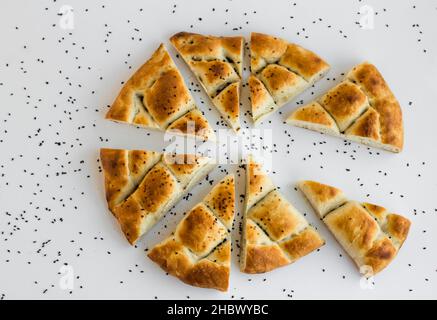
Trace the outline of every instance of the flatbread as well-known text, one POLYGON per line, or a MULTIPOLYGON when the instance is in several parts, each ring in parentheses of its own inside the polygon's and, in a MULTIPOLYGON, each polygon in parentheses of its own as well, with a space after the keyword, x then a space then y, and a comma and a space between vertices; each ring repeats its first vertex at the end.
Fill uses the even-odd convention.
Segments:
POLYGON ((398 102, 380 73, 374 65, 364 62, 351 70, 342 82, 330 90, 317 100, 294 110, 287 119, 287 123, 300 127, 325 133, 393 152, 401 152, 403 147, 403 134, 402 112, 398 102), (335 122, 336 128, 332 124, 320 123, 319 118, 316 114, 320 114, 322 110, 309 110, 315 103, 324 109, 326 113, 330 115, 335 122), (302 118, 302 114, 307 115, 302 118))
POLYGON ((193 33, 181 32, 171 36, 170 41, 182 57, 197 78, 215 106, 221 114, 226 122, 237 132, 240 130, 239 112, 240 106, 240 86, 242 75, 243 45, 244 41, 243 37, 223 37, 207 36, 193 33))
POLYGON ((179 155, 165 154, 149 151, 113 149, 100 149, 100 157, 105 179, 105 191, 109 209, 117 219, 129 243, 133 244, 154 226, 171 207, 214 167, 214 162, 210 158, 191 155, 179 155))
POLYGON ((240 268, 243 273, 263 273, 291 263, 297 260, 322 246, 324 241, 315 229, 309 225, 303 216, 276 188, 266 173, 262 170, 262 166, 254 161, 253 157, 249 155, 246 166, 246 191, 243 227, 242 251, 240 257, 240 268))
POLYGON ((407 237, 411 223, 408 219, 397 214, 390 213, 383 207, 367 203, 362 203, 347 200, 342 191, 334 187, 313 181, 303 181, 298 184, 301 190, 332 233, 359 268, 361 272, 368 276, 374 275, 381 271, 392 262, 407 237))
POLYGON ((202 115, 184 82, 183 78, 163 44, 161 44, 148 61, 137 70, 125 84, 106 115, 106 119, 170 132, 181 135, 194 137, 206 140, 215 140, 215 135, 206 118, 202 115))
POLYGON ((298 45, 279 38, 264 34, 258 33, 251 33, 251 75, 249 79, 249 84, 251 100, 253 121, 256 125, 269 115, 296 97, 325 75, 329 69, 329 65, 321 58, 313 52, 298 45))
POLYGON ((158 264, 161 268, 189 285, 226 291, 229 285, 231 254, 231 237, 230 232, 234 218, 235 210, 235 196, 234 175, 228 175, 212 188, 205 198, 185 215, 176 228, 174 233, 151 250, 148 257, 158 264))

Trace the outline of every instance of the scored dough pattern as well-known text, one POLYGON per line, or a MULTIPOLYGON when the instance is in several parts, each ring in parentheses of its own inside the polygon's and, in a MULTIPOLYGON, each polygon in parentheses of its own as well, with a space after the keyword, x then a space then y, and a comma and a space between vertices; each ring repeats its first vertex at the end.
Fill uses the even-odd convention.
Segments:
POLYGON ((266 272, 291 263, 308 254, 323 245, 324 241, 313 227, 309 225, 305 218, 279 193, 268 177, 262 170, 261 166, 249 156, 247 167, 246 203, 244 219, 243 244, 241 263, 241 271, 248 273, 259 273, 266 272))
POLYGON ((267 116, 293 99, 320 79, 329 69, 329 65, 314 53, 302 47, 279 38, 259 33, 251 33, 251 75, 249 79, 249 84, 251 96, 252 112, 253 119, 256 124, 267 116))
POLYGON ((288 116, 287 122, 294 125, 338 136, 372 146, 385 149, 394 152, 401 152, 403 145, 403 135, 402 114, 399 104, 377 68, 369 63, 365 62, 356 66, 350 71, 342 82, 330 90, 317 100, 297 109, 288 116))
POLYGON ((227 290, 230 271, 231 237, 230 230, 234 219, 235 207, 234 176, 229 175, 220 181, 201 202, 188 212, 178 225, 174 234, 153 248, 148 256, 165 270, 190 285, 217 289, 223 291, 227 290))
POLYGON ((383 207, 368 203, 362 203, 347 200, 342 191, 336 188, 313 181, 304 181, 299 183, 299 187, 311 204, 345 250, 352 258, 360 269, 361 272, 367 275, 373 275, 381 271, 393 260, 407 237, 410 225, 410 221, 402 216, 389 212, 383 207))
POLYGON ((216 37, 184 32, 181 32, 171 37, 170 41, 193 72, 213 103, 231 127, 237 132, 240 130, 239 113, 239 89, 242 76, 243 37, 216 37))
MULTIPOLYGON (((156 7, 145 1, 96 1, 77 0, 73 2, 55 1, 26 1, 26 9, 32 14, 21 20, 23 1, 10 1, 1 21, 5 44, 0 52, 0 95, 3 107, 0 113, 0 183, 2 206, 0 213, 1 258, 0 299, 203 299, 215 293, 186 286, 171 280, 143 255, 155 242, 163 239, 182 217, 181 212, 201 200, 199 193, 207 193, 211 182, 218 183, 224 171, 244 175, 244 167, 227 165, 215 170, 162 219, 135 247, 129 248, 107 208, 99 150, 103 147, 139 148, 160 151, 167 145, 162 131, 137 129, 134 125, 124 126, 103 119, 123 83, 158 45, 180 29, 222 35, 250 35, 251 30, 269 32, 312 49, 335 66, 330 74, 287 107, 285 114, 275 114, 265 128, 274 130, 274 144, 266 152, 273 155, 274 171, 271 176, 286 197, 298 201, 294 205, 321 231, 329 231, 301 202, 304 198, 289 185, 300 177, 310 177, 343 184, 367 201, 377 199, 388 208, 401 210, 413 223, 411 235, 386 273, 374 279, 374 290, 363 290, 358 283, 359 277, 347 254, 329 238, 320 252, 294 266, 259 276, 244 275, 235 268, 239 253, 240 215, 234 227, 233 275, 229 292, 220 294, 220 298, 239 299, 360 299, 365 295, 383 299, 437 299, 436 239, 437 234, 435 188, 437 153, 431 146, 435 145, 435 85, 437 43, 432 36, 435 32, 435 1, 379 1, 370 3, 377 15, 374 31, 361 28, 361 1, 330 1, 322 10, 313 10, 322 4, 318 1, 250 1, 201 1, 197 2, 161 0, 156 7), (402 106, 408 138, 407 149, 400 157, 393 157, 377 149, 285 125, 283 121, 290 112, 341 81, 341 67, 348 68, 359 57, 372 59, 388 81, 402 106), (65 264, 74 267, 74 290, 60 290, 58 282, 65 264), (62 29, 60 9, 66 3, 74 6, 74 30, 62 29)), ((185 68, 180 68, 192 95, 214 129, 227 128, 210 102, 202 98, 200 85, 185 68)), ((241 127, 253 128, 249 101, 242 87, 241 127)), ((237 205, 244 203, 244 181, 238 180, 237 205)), ((166 47, 177 65, 182 66, 170 44, 166 42, 166 47)), ((242 147, 249 152, 251 147, 248 143, 242 147)))
POLYGON ((123 231, 128 241, 133 244, 155 224, 200 178, 212 169, 211 159, 203 157, 197 157, 190 155, 183 155, 161 154, 147 151, 107 149, 101 149, 101 159, 105 177, 105 187, 108 206, 111 211, 118 220, 123 231))
POLYGON ((151 57, 126 83, 106 115, 106 119, 133 124, 146 127, 169 131, 184 135, 189 135, 205 139, 214 139, 214 133, 208 122, 196 105, 180 73, 165 47, 161 44, 151 57))

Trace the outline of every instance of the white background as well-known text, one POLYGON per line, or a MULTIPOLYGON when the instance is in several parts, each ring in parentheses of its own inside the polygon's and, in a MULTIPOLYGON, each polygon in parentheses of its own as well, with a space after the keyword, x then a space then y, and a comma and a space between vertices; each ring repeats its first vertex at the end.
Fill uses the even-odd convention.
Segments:
MULTIPOLYGON (((72 1, 1 1, 0 8, 0 32, 2 41, 0 59, 0 299, 27 298, 53 298, 214 299, 393 298, 437 298, 437 156, 435 139, 437 54, 437 1, 193 1, 72 1), (199 201, 211 187, 205 179, 187 200, 183 200, 134 248, 127 243, 106 206, 98 157, 99 147, 151 149, 159 151, 165 146, 162 133, 104 121, 104 115, 124 81, 144 62, 162 41, 176 57, 167 40, 172 34, 183 30, 217 35, 244 35, 247 39, 251 31, 270 33, 300 44, 316 52, 333 66, 328 76, 259 127, 273 130, 274 144, 272 178, 286 196, 322 233, 328 243, 318 252, 313 253, 294 264, 263 275, 245 275, 238 270, 239 213, 234 226, 234 244, 230 290, 226 293, 190 287, 167 275, 147 258, 145 251, 171 233, 183 213, 199 201), (405 148, 401 154, 391 154, 282 124, 285 118, 301 100, 307 102, 341 80, 341 74, 364 60, 369 60, 379 68, 401 103, 405 129, 405 148), (351 199, 377 203, 412 220, 410 235, 394 262, 376 278, 374 289, 362 289, 356 268, 294 187, 299 179, 314 179, 341 187, 351 199), (59 24, 59 10, 64 4, 74 8, 74 30, 63 30, 59 24), (69 264, 74 270, 74 290, 62 290, 59 284, 62 264, 69 264), (375 10, 374 29, 360 29, 360 7, 369 5, 375 10)), ((214 128, 225 128, 203 92, 193 91, 194 97, 214 128)), ((244 187, 244 170, 235 166, 223 165, 213 171, 210 177, 215 183, 228 172, 238 172, 238 201, 244 187)), ((242 113, 244 127, 252 128, 251 119, 247 117, 248 103, 244 87, 242 113)), ((197 83, 181 61, 176 60, 188 82, 194 90, 197 83)))

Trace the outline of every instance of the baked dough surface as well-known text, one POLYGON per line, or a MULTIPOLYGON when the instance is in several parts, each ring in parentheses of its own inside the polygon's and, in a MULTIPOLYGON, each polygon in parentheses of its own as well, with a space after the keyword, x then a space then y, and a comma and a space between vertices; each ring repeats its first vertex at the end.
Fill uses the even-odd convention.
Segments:
POLYGON ((376 274, 381 271, 391 263, 396 256, 408 234, 411 223, 407 218, 393 213, 389 213, 384 207, 368 203, 362 203, 347 200, 342 191, 334 187, 313 181, 303 181, 299 183, 299 187, 315 210, 319 215, 338 241, 360 269, 361 272, 368 276, 376 274))
POLYGON ((124 85, 111 107, 106 115, 106 119, 170 132, 182 135, 192 136, 206 140, 216 138, 213 130, 206 119, 197 107, 180 73, 163 44, 161 44, 148 61, 141 66, 124 85))
POLYGON ((212 188, 203 201, 190 210, 179 223, 174 233, 151 250, 147 256, 167 272, 190 285, 227 291, 229 284, 231 253, 231 237, 230 233, 235 213, 235 196, 234 175, 228 175, 212 188))
POLYGON ((174 204, 214 167, 214 162, 210 158, 191 155, 181 155, 165 154, 149 151, 113 149, 100 149, 100 155, 105 181, 105 191, 109 209, 117 219, 129 243, 133 244, 144 234, 151 229, 174 204))
POLYGON ((291 263, 297 260, 322 246, 324 241, 315 229, 310 225, 299 211, 288 201, 281 194, 276 188, 260 164, 255 162, 252 156, 248 156, 246 167, 246 196, 243 224, 242 248, 240 256, 240 267, 242 272, 249 273, 263 273, 291 263))
POLYGON ((342 82, 330 90, 317 100, 299 108, 292 112, 286 122, 297 126, 329 134, 393 152, 402 152, 404 137, 401 107, 380 73, 374 65, 365 62, 354 67, 342 82), (334 123, 327 121, 322 121, 321 113, 324 112, 319 108, 315 110, 314 105, 320 106, 326 113, 323 118, 333 117, 334 123))
POLYGON ((282 39, 268 35, 259 33, 251 33, 251 75, 249 79, 250 96, 251 100, 253 120, 255 124, 259 123, 269 115, 296 97, 325 75, 329 69, 329 65, 321 58, 313 52, 296 44, 290 43, 282 39))
POLYGON ((239 36, 231 37, 217 37, 185 32, 181 32, 171 36, 170 41, 182 57, 197 78, 215 106, 225 120, 237 133, 240 129, 239 111, 240 107, 240 85, 242 77, 242 70, 244 43, 244 38, 239 36))

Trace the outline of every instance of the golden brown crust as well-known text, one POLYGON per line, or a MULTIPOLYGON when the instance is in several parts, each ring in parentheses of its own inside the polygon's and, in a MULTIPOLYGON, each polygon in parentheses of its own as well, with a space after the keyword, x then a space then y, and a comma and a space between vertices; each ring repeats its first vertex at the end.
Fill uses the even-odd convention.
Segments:
POLYGON ((402 246, 403 242, 404 242, 408 235, 411 224, 409 220, 402 216, 395 214, 388 214, 387 216, 387 220, 385 228, 385 231, 393 238, 397 241, 399 247, 402 246))
POLYGON ((382 99, 378 99, 372 105, 378 112, 380 116, 381 128, 381 142, 393 148, 392 152, 398 152, 402 151, 404 138, 403 135, 403 129, 402 112, 399 103, 395 100, 382 99))
POLYGON ((300 189, 304 194, 312 206, 321 218, 334 209, 338 207, 347 201, 345 195, 341 190, 331 186, 314 181, 307 180, 305 181, 301 181, 298 185, 300 189))
POLYGON ((306 229, 297 235, 280 243, 281 248, 286 252, 292 261, 295 261, 304 256, 319 248, 325 244, 325 242, 317 232, 311 227, 307 227, 306 229))
POLYGON ((261 120, 262 116, 268 114, 272 112, 278 108, 272 97, 265 87, 263 83, 254 75, 250 75, 248 82, 250 91, 250 95, 252 111, 252 116, 255 123, 259 122, 261 120))
POLYGON ((263 69, 259 75, 259 78, 263 83, 275 102, 278 106, 282 106, 294 97, 299 92, 303 91, 307 84, 305 80, 299 76, 285 68, 276 64, 270 64, 263 69))
POLYGON ((351 201, 325 216, 324 221, 331 231, 336 237, 339 242, 347 247, 348 252, 352 253, 353 257, 361 256, 362 252, 366 252, 370 250, 379 233, 379 225, 367 212, 360 204, 351 201))
POLYGON ((210 36, 206 36, 199 34, 184 32, 180 32, 170 37, 170 42, 174 45, 181 55, 188 55, 196 57, 200 59, 206 56, 216 58, 221 57, 222 53, 222 46, 221 42, 219 38, 210 36))
POLYGON ((305 218, 277 191, 269 178, 262 170, 262 166, 254 161, 253 157, 249 156, 247 160, 246 202, 243 223, 243 242, 241 254, 241 271, 249 273, 259 273, 266 272, 293 262, 324 244, 320 236, 308 224, 305 218), (306 232, 311 229, 312 234, 306 232))
POLYGON ((238 131, 240 127, 239 120, 239 85, 242 75, 243 37, 216 37, 184 32, 181 32, 171 37, 170 41, 196 76, 212 101, 224 118, 235 131, 238 131))
POLYGON ((177 69, 171 69, 161 74, 160 76, 146 92, 144 96, 145 105, 148 111, 161 128, 165 128, 172 122, 185 113, 193 102, 191 97, 185 85, 181 75, 177 69))
POLYGON ((244 239, 242 240, 246 241, 246 245, 254 245, 271 244, 272 242, 270 238, 268 236, 254 221, 250 219, 246 219, 245 221, 244 234, 244 239))
POLYGON ((134 243, 155 224, 170 207, 204 175, 212 168, 212 160, 205 157, 196 157, 192 155, 179 155, 175 156, 148 151, 134 150, 101 149, 100 153, 103 171, 105 176, 105 190, 109 208, 118 220, 122 230, 130 243, 134 243), (169 161, 171 157, 179 159, 179 163, 174 164, 169 161), (192 163, 187 163, 190 158, 192 163))
POLYGON ((371 107, 369 107, 366 112, 362 115, 346 130, 345 134, 348 135, 358 136, 364 138, 370 139, 378 142, 381 140, 380 133, 381 130, 380 125, 380 118, 379 114, 376 110, 371 107))
POLYGON ((248 210, 257 202, 271 191, 275 189, 275 187, 270 179, 266 173, 264 172, 262 167, 259 163, 255 162, 252 156, 249 156, 247 160, 246 173, 247 177, 246 194, 246 210, 248 210))
POLYGON ((215 263, 207 259, 202 259, 196 263, 190 255, 187 249, 173 238, 169 238, 169 239, 154 247, 148 255, 149 258, 160 266, 164 270, 170 274, 178 278, 189 285, 207 288, 213 288, 223 291, 227 291, 229 280, 229 268, 225 266, 215 263))
POLYGON ((190 66, 193 71, 199 79, 199 80, 203 85, 208 95, 213 99, 217 95, 225 88, 230 84, 234 82, 238 82, 240 79, 233 68, 230 64, 226 62, 213 60, 214 61, 194 61, 190 62, 190 66))
POLYGON ((215 96, 213 100, 214 104, 220 112, 226 119, 226 120, 237 133, 240 129, 239 114, 239 104, 240 98, 239 94, 240 82, 235 82, 229 85, 216 96, 215 96))
POLYGON ((207 256, 204 258, 209 260, 212 262, 223 265, 228 266, 230 265, 231 253, 231 237, 229 237, 220 244, 207 256))
POLYGON ((188 284, 199 287, 216 289, 222 291, 227 291, 229 284, 230 268, 226 266, 216 264, 206 259, 204 259, 197 262, 189 272, 186 277, 183 281, 188 284))
POLYGON ((186 247, 192 252, 198 256, 203 256, 208 253, 221 242, 228 232, 222 224, 210 211, 203 203, 201 203, 194 207, 178 225, 175 236, 176 240, 186 247))
POLYGON ((201 138, 205 140, 215 140, 215 135, 213 130, 206 119, 202 114, 199 109, 195 108, 173 122, 167 129, 168 132, 174 133, 180 135, 194 136, 201 138))
POLYGON ((390 99, 394 97, 392 93, 384 79, 381 74, 375 66, 367 62, 365 62, 356 66, 347 74, 347 78, 351 80, 358 84, 367 95, 370 100, 390 99))
MULTIPOLYGON (((106 115, 106 119, 165 130, 176 120, 188 112, 197 108, 189 92, 179 71, 162 43, 149 60, 138 69, 125 84, 106 115)), ((211 130, 207 121, 202 115, 204 125, 211 130)))
POLYGON ((159 162, 146 175, 135 191, 123 202, 111 209, 118 220, 120 225, 128 240, 132 245, 145 232, 142 230, 142 222, 150 220, 155 221, 160 219, 164 208, 171 198, 175 198, 182 190, 176 180, 168 169, 159 162))
MULTIPOLYGON (((142 97, 139 95, 135 94, 133 100, 134 111, 134 116, 131 122, 132 124, 137 125, 143 127, 158 129, 159 129, 159 125, 154 121, 152 117, 149 113, 144 106, 142 97)), ((106 119, 112 120, 120 122, 126 122, 131 123, 128 121, 123 121, 106 116, 106 119)))
POLYGON ((169 273, 177 277, 184 282, 190 285, 207 288, 211 288, 226 291, 228 287, 230 270, 231 248, 230 232, 226 227, 232 225, 235 208, 234 199, 234 176, 225 176, 210 192, 203 201, 190 210, 177 226, 175 234, 153 248, 148 256, 162 268, 169 273), (226 213, 227 225, 221 224, 226 213), (208 204, 216 208, 212 211, 207 205, 208 204), (218 216, 215 212, 219 212, 223 215, 218 216))
POLYGON ((118 199, 123 190, 129 182, 128 152, 126 150, 106 149, 100 149, 100 157, 105 178, 105 188, 106 198, 108 202, 108 206, 111 208, 113 205, 119 201, 118 199))
POLYGON ((235 201, 235 184, 233 176, 229 176, 220 181, 208 194, 204 199, 204 202, 208 207, 226 226, 229 230, 231 228, 235 211, 234 205, 235 201))
POLYGON ((361 91, 359 87, 351 82, 344 81, 323 95, 318 101, 332 116, 336 121, 341 132, 346 130, 354 120, 358 118, 368 106, 367 96, 361 91))
POLYGON ((361 272, 367 276, 376 274, 385 268, 394 259, 407 236, 411 224, 409 220, 399 215, 388 213, 384 207, 368 203, 364 203, 360 204, 354 201, 350 201, 345 204, 325 214, 323 220, 338 241, 359 267, 361 272))
POLYGON ((211 162, 211 159, 201 156, 190 154, 179 154, 167 153, 163 155, 162 161, 165 165, 172 173, 176 178, 183 188, 187 187, 191 181, 193 176, 209 163, 211 162))
MULTIPOLYGON (((399 152, 402 150, 404 137, 403 129, 402 112, 399 103, 389 88, 383 77, 374 65, 365 62, 356 66, 347 74, 346 79, 319 99, 320 104, 332 115, 337 122, 341 132, 340 136, 350 140, 356 141, 370 146, 384 149, 393 152, 399 152)), ((311 120, 307 121, 291 121, 290 119, 289 123, 314 130, 324 132, 324 127, 320 126, 313 126, 311 120)))
POLYGON ((298 121, 307 122, 323 126, 337 133, 339 133, 338 127, 336 123, 329 113, 317 102, 313 102, 309 104, 296 109, 287 119, 288 124, 292 121, 298 121))
POLYGON ((244 44, 244 38, 240 36, 234 37, 221 37, 221 42, 227 56, 227 61, 231 63, 236 70, 240 78, 242 78, 243 63, 242 58, 243 60, 244 44))
POLYGON ((158 264, 162 268, 167 272, 175 276, 179 277, 183 277, 192 266, 192 259, 187 250, 183 245, 178 242, 173 238, 169 238, 162 243, 156 246, 148 253, 148 257, 158 264))
POLYGON ((297 211, 286 199, 282 197, 280 193, 276 191, 272 191, 266 196, 252 207, 247 213, 247 218, 251 219, 261 226, 264 231, 268 234, 269 238, 275 241, 279 241, 291 236, 291 235, 299 232, 305 228, 308 224, 304 218, 297 211))
POLYGON ((151 213, 156 211, 165 204, 177 189, 177 182, 169 170, 160 164, 157 164, 151 169, 132 196, 139 202, 144 210, 151 213))
POLYGON ((254 33, 254 31, 251 35, 251 41, 250 45, 251 55, 251 72, 256 73, 267 64, 277 62, 285 52, 287 49, 287 42, 282 39, 268 35, 260 33, 254 33))
POLYGON ((207 36, 199 34, 185 32, 181 32, 171 36, 170 41, 172 44, 187 62, 191 60, 214 60, 227 61, 235 67, 240 77, 242 76, 243 39, 241 36, 231 37, 223 37, 207 36))
POLYGON ((256 246, 248 245, 246 249, 246 256, 245 258, 246 262, 244 268, 240 271, 247 273, 264 273, 272 270, 286 265, 290 263, 290 261, 279 246, 275 243, 270 245, 260 245, 256 246))
POLYGON ((255 124, 259 122, 270 114, 290 101, 309 87, 329 70, 329 65, 314 53, 295 44, 289 43, 285 40, 264 34, 258 33, 251 33, 251 69, 252 75, 249 82, 251 97, 253 119, 255 124))
POLYGON ((243 235, 243 244, 241 260, 241 271, 247 273, 262 273, 267 272, 290 263, 289 259, 279 246, 278 244, 270 240, 266 233, 251 219, 247 219, 245 222, 245 229, 243 235))
POLYGON ((109 111, 106 115, 106 119, 114 120, 124 122, 131 122, 135 112, 134 98, 136 92, 140 92, 149 87, 159 76, 161 72, 171 69, 173 65, 173 63, 168 53, 162 43, 157 50, 153 54, 150 59, 139 68, 124 85, 109 111))
POLYGON ((376 241, 372 248, 367 252, 364 259, 363 266, 368 266, 366 267, 371 269, 366 271, 370 275, 378 273, 382 270, 395 258, 397 251, 392 242, 387 238, 383 238, 382 240, 376 241))
POLYGON ((308 82, 314 82, 318 78, 319 78, 329 69, 329 65, 317 55, 311 51, 303 48, 295 44, 289 43, 287 49, 280 59, 279 64, 286 67, 302 77, 308 82))
MULTIPOLYGON (((135 181, 141 180, 144 175, 144 171, 157 162, 160 155, 159 153, 151 151, 137 150, 129 150, 128 153, 129 170, 132 177, 135 181)), ((102 149, 100 150, 109 150, 113 151, 115 149, 102 149)))
POLYGON ((386 217, 388 213, 386 209, 385 208, 374 204, 368 203, 362 203, 363 207, 381 224, 385 222, 386 217))
POLYGON ((124 200, 134 189, 143 178, 148 171, 159 159, 161 155, 158 153, 150 151, 132 150, 110 149, 102 148, 100 151, 100 157, 105 178, 105 188, 106 198, 108 202, 108 207, 111 209, 117 204, 124 200))

